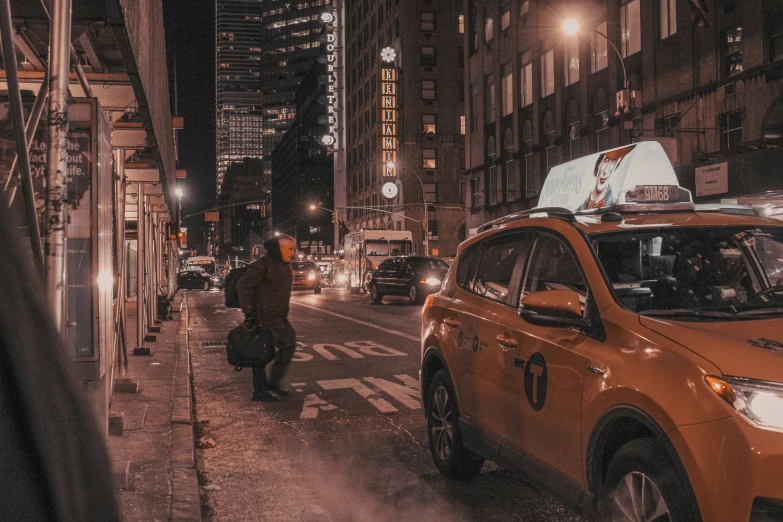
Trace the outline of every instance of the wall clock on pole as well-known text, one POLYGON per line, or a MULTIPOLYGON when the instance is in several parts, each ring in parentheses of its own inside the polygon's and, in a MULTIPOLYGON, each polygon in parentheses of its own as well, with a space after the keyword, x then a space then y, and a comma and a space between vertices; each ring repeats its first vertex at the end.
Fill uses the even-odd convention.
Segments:
POLYGON ((386 182, 382 187, 382 195, 387 199, 391 200, 397 197, 398 192, 398 188, 395 182, 386 182))

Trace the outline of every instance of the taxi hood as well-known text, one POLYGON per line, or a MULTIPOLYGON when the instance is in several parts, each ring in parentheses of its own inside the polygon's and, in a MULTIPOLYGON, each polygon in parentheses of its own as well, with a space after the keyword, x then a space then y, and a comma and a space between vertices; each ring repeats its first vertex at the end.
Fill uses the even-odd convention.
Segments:
POLYGON ((679 344, 703 357, 718 367, 724 375, 778 382, 783 382, 783 321, 776 319, 718 322, 693 322, 675 321, 639 315, 640 323, 647 328, 679 344))

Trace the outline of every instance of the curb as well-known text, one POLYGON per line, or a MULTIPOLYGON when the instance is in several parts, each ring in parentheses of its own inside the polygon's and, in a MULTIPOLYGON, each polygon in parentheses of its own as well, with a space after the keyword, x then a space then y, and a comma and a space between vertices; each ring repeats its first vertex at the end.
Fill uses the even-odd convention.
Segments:
POLYGON ((191 371, 188 328, 188 316, 187 297, 184 296, 180 306, 180 320, 176 340, 176 359, 172 392, 172 405, 171 426, 172 430, 170 467, 172 472, 171 521, 180 522, 201 522, 201 511, 200 494, 196 466, 192 408, 193 400, 191 382, 191 371))

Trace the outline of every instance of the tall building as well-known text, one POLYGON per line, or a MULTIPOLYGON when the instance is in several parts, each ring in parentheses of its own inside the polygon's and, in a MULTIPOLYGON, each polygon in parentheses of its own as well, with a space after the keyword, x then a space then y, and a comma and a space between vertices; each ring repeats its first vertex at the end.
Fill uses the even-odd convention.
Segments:
POLYGON ((226 171, 219 201, 225 207, 220 210, 220 243, 219 255, 234 255, 249 254, 253 248, 262 244, 261 238, 266 237, 271 229, 269 207, 269 192, 262 170, 262 160, 255 158, 245 158, 240 162, 233 162, 226 171), (248 204, 236 204, 246 202, 248 204))
POLYGON ((461 2, 455 1, 386 0, 371 2, 346 2, 343 11, 345 70, 341 83, 344 87, 345 109, 338 116, 338 123, 345 125, 347 206, 352 207, 348 212, 350 230, 369 229, 411 230, 419 253, 424 253, 424 226, 428 230, 430 254, 444 256, 453 255, 460 240, 465 237, 465 214, 461 188, 464 151, 463 124, 464 120, 462 79, 464 75, 462 47, 464 20, 461 2), (397 185, 397 195, 390 200, 383 196, 381 187, 390 182, 397 185), (422 223, 425 218, 425 199, 428 204, 427 223, 422 223), (389 169, 385 164, 394 159, 394 166, 389 169))
POLYGON ((326 73, 326 66, 315 61, 297 92, 296 117, 291 128, 284 135, 272 153, 273 190, 272 197, 274 231, 287 234, 297 239, 297 252, 313 256, 334 254, 335 225, 333 221, 334 189, 333 158, 329 155, 325 146, 321 145, 313 130, 321 128, 317 119, 327 114, 327 108, 317 100, 326 93, 326 86, 318 82, 318 77, 326 73))
POLYGON ((225 172, 231 163, 241 161, 246 157, 263 158, 263 119, 262 62, 263 51, 261 47, 262 23, 262 3, 257 0, 216 0, 216 116, 217 194, 220 194, 225 172))
POLYGON ((468 23, 463 44, 467 69, 465 96, 469 99, 466 182, 468 191, 467 221, 469 230, 497 217, 535 206, 542 182, 552 166, 587 154, 639 140, 656 140, 662 144, 674 166, 682 185, 692 191, 696 201, 707 201, 780 188, 780 183, 768 168, 783 162, 783 43, 783 3, 758 0, 728 0, 697 4, 710 6, 705 14, 695 3, 676 0, 607 0, 575 2, 534 0, 463 1, 468 23), (562 22, 573 16, 581 29, 577 37, 564 34, 562 22), (631 107, 618 110, 616 100, 625 87, 632 92, 631 107))
POLYGON ((255 4, 262 6, 261 45, 263 52, 261 62, 261 83, 263 91, 263 148, 266 158, 264 167, 266 175, 271 175, 271 162, 270 155, 281 138, 290 127, 296 115, 296 93, 302 80, 309 70, 319 53, 320 45, 318 37, 322 25, 318 17, 324 10, 332 5, 332 0, 312 0, 308 2, 291 2, 287 0, 269 0, 255 4))

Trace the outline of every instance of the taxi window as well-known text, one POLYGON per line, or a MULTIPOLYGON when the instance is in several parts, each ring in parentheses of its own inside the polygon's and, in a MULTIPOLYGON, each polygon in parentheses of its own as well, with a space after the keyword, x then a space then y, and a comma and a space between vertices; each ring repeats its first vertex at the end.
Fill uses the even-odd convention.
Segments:
POLYGON ((580 296, 583 311, 587 294, 587 287, 580 270, 568 246, 561 240, 549 234, 539 233, 535 239, 526 271, 521 298, 532 293, 550 290, 563 289, 575 290, 580 296))
POLYGON ((618 301, 632 311, 651 315, 684 316, 704 320, 758 316, 765 314, 779 314, 783 303, 783 227, 749 229, 725 226, 721 227, 680 227, 658 230, 597 234, 592 238, 597 256, 618 301))
POLYGON ((468 284, 468 289, 474 293, 492 300, 505 303, 508 298, 512 285, 512 278, 517 261, 524 253, 525 241, 525 234, 514 234, 495 238, 489 239, 480 259, 472 285, 468 284))
POLYGON ((461 253, 456 264, 456 280, 458 285, 464 287, 469 278, 468 277, 470 269, 480 249, 481 243, 477 243, 470 246, 461 253))

